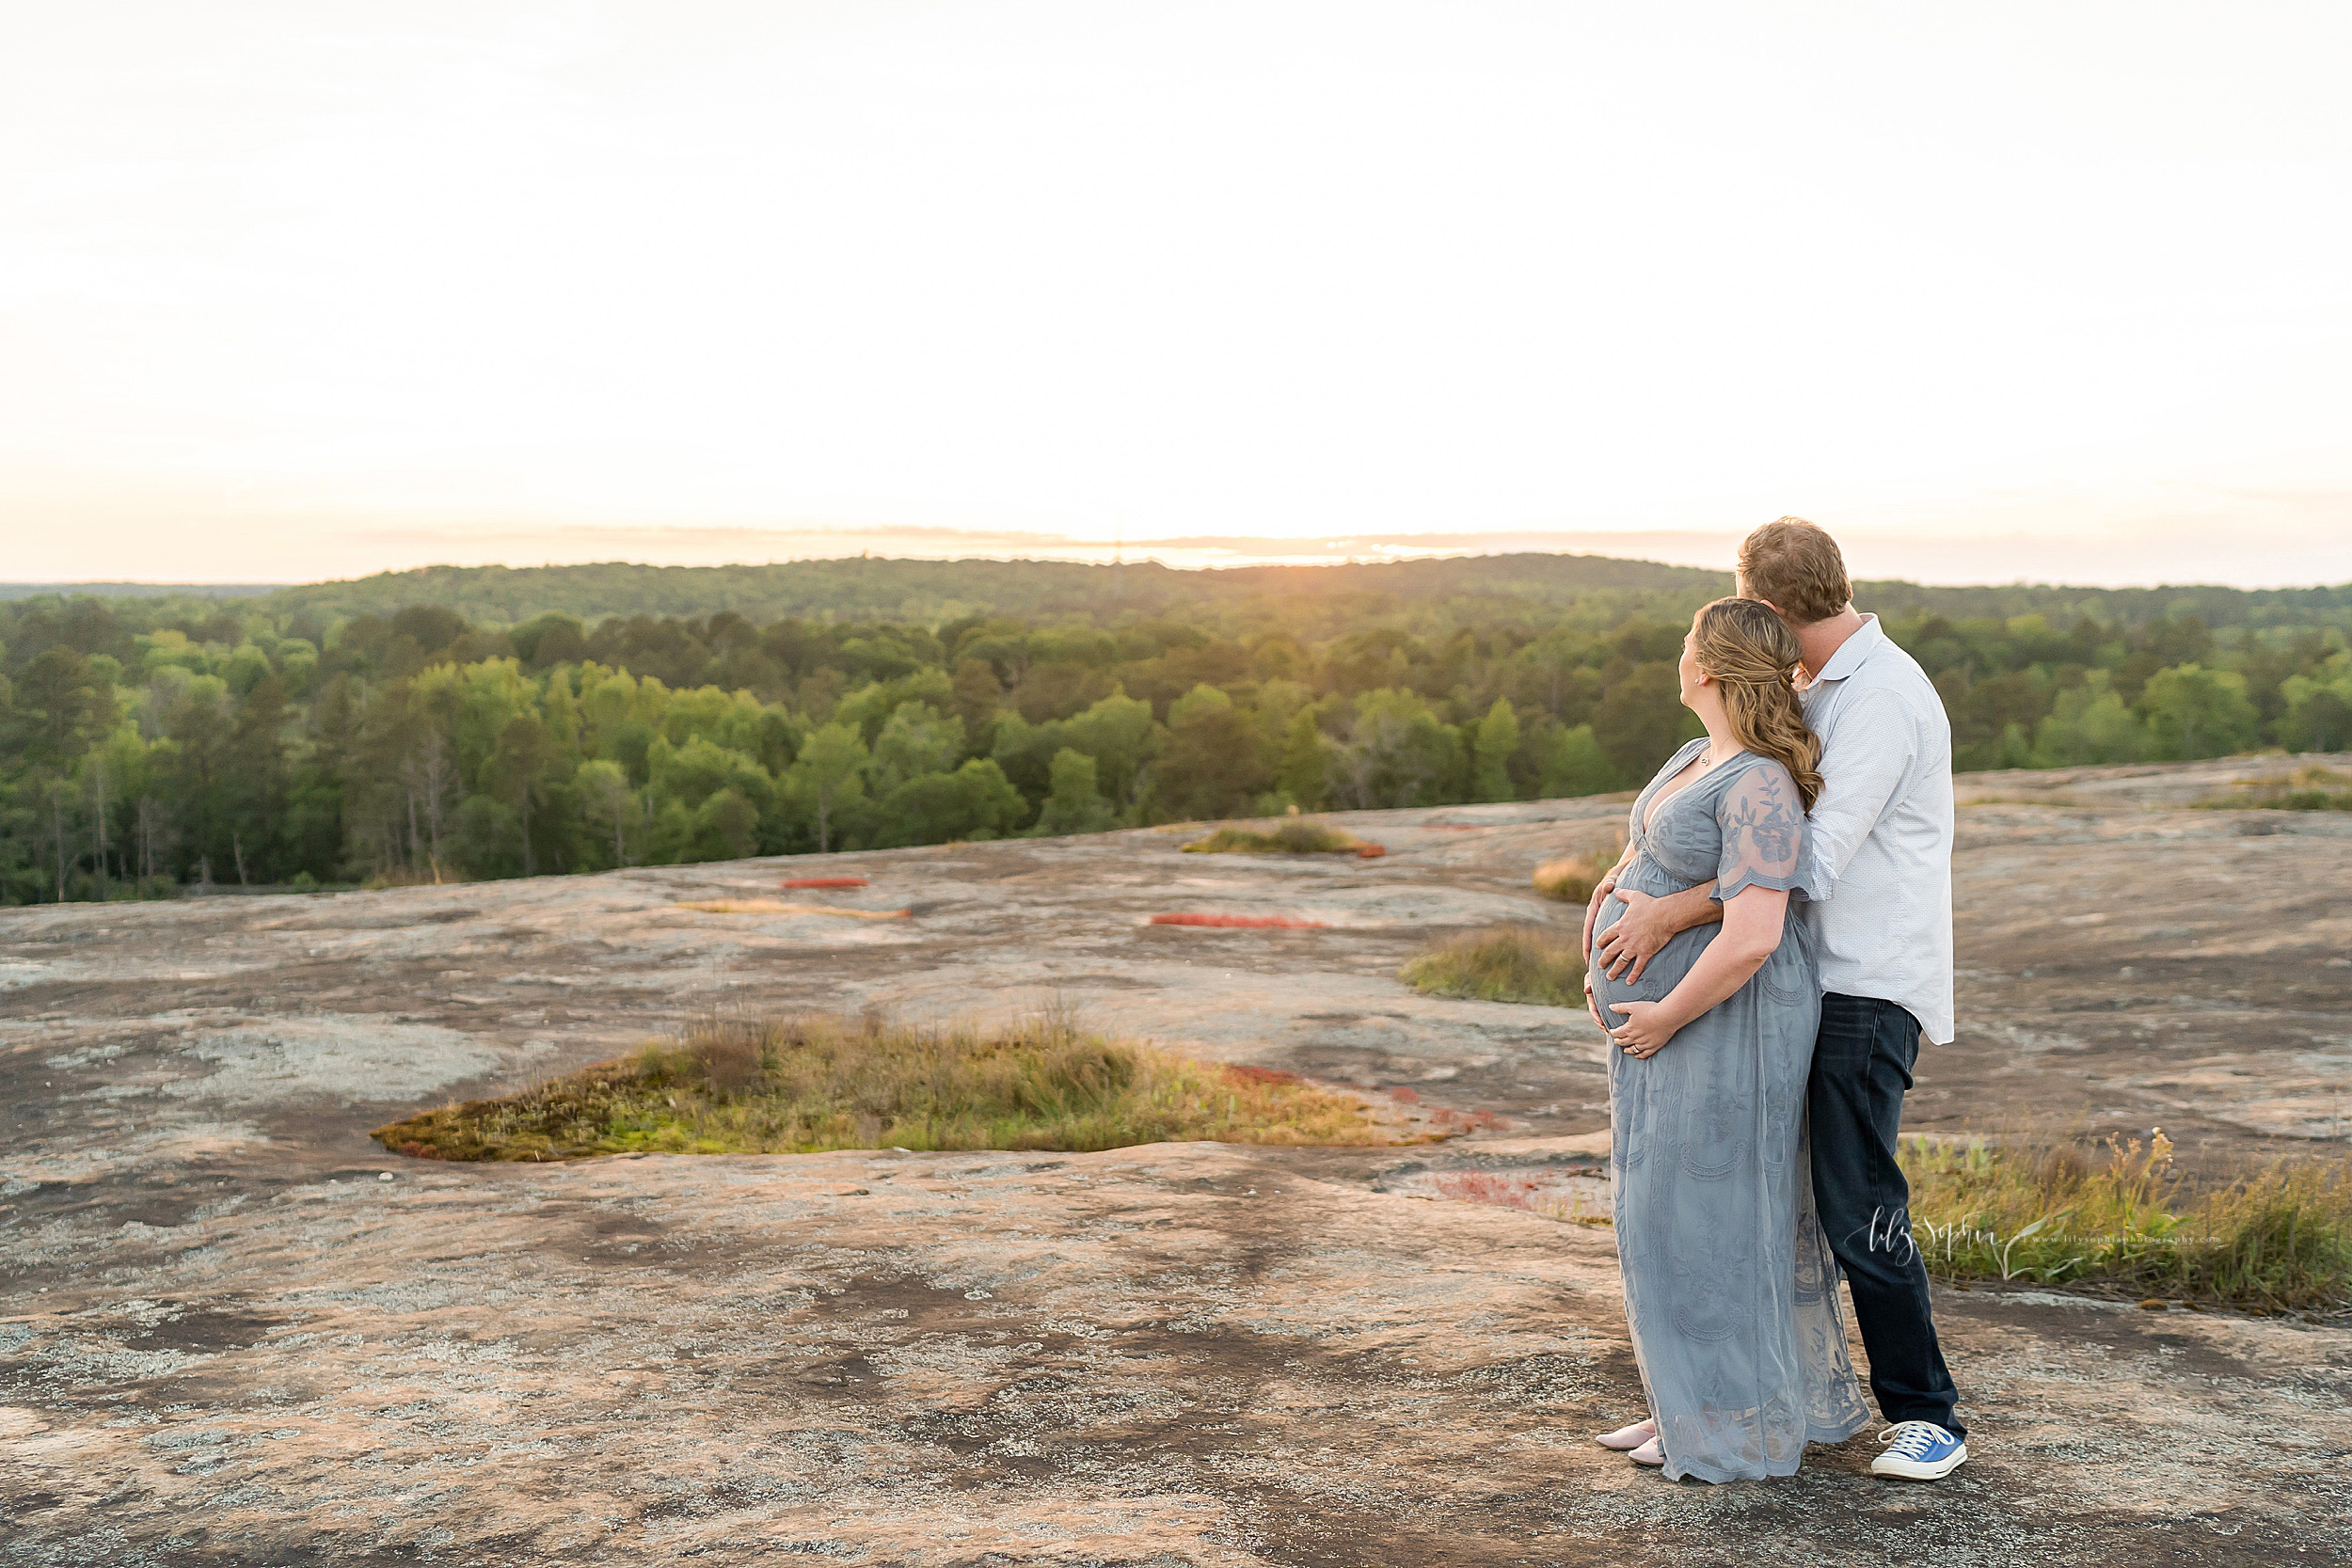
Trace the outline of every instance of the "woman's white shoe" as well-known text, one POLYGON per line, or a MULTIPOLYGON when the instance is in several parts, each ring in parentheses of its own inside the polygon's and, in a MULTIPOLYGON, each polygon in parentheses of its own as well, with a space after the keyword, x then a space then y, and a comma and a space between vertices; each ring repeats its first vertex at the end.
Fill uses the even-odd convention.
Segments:
POLYGON ((1666 1462, 1662 1449, 1657 1438, 1653 1436, 1650 1440, 1629 1451, 1628 1457, 1638 1465, 1653 1467, 1662 1467, 1666 1462))
POLYGON ((1601 1447, 1618 1451, 1629 1451, 1653 1439, 1657 1433, 1654 1418, 1645 1419, 1607 1433, 1597 1434, 1595 1440, 1601 1447))

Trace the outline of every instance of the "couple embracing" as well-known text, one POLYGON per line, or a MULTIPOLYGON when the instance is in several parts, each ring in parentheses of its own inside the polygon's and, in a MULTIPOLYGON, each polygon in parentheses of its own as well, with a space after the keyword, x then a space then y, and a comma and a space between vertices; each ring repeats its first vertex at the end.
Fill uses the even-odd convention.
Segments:
POLYGON ((1967 1458, 1896 1157, 1900 1109, 1922 1033, 1938 1044, 1952 1039, 1950 731, 1938 695, 1917 664, 1854 608, 1841 552, 1823 530, 1787 517, 1755 531, 1740 549, 1738 594, 1697 611, 1680 660, 1681 696, 1708 732, 1671 757, 1633 803, 1625 854, 1596 891, 1585 918, 1588 1005, 1611 1037, 1612 1179, 1627 1315, 1651 1416, 1598 1441, 1670 1476, 1717 1481, 1795 1474, 1807 1443, 1840 1443, 1868 1423, 1837 1308, 1838 1270, 1847 1276, 1885 1431, 1873 1474, 1935 1481, 1967 1458))

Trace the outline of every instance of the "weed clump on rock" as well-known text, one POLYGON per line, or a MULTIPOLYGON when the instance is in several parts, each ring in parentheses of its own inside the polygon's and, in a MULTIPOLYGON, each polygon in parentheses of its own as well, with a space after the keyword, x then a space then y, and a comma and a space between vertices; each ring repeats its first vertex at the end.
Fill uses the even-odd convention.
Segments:
POLYGON ((2352 811, 2352 775, 2315 766, 2300 768, 2289 775, 2239 781, 2232 793, 2208 798, 2195 803, 2201 808, 2236 810, 2352 811))
POLYGON ((1578 906, 1588 902, 1602 875, 1601 869, 1587 857, 1572 857, 1545 863, 1536 868, 1531 879, 1534 890, 1544 897, 1578 906))
POLYGON ((1581 1006, 1584 964, 1576 937, 1540 927, 1516 926, 1452 938, 1407 961, 1399 971, 1399 979, 1428 994, 1454 998, 1561 1006, 1581 1006))
POLYGON ((1183 847, 1185 853, 1296 854, 1354 854, 1360 858, 1378 858, 1386 854, 1384 847, 1319 822, 1300 819, 1284 821, 1270 832, 1234 828, 1221 828, 1206 837, 1183 847))
POLYGON ((1595 888, 1623 849, 1623 833, 1617 834, 1613 844, 1544 863, 1536 867, 1530 880, 1535 892, 1547 898, 1574 905, 1587 904, 1595 888))
POLYGON ((462 1161, 560 1160, 625 1152, 803 1152, 844 1148, 1098 1150, 1156 1142, 1210 1140, 1279 1145, 1370 1145, 1402 1141, 1401 1131, 1374 1117, 1362 1099, 1321 1088, 1288 1073, 1203 1062, 1085 1031, 1050 1014, 994 1030, 803 1016, 766 1022, 712 1020, 670 1041, 503 1099, 455 1105, 378 1128, 373 1136, 397 1154, 462 1161))
POLYGON ((2185 1194, 2170 1164, 2171 1145, 2158 1130, 2148 1141, 2114 1139, 2089 1152, 2073 1142, 1905 1141, 1899 1158, 1911 1186, 1911 1231, 1931 1272, 1949 1279, 2104 1286, 2270 1311, 2352 1306, 2352 1160, 2283 1162, 2201 1195, 2185 1194))

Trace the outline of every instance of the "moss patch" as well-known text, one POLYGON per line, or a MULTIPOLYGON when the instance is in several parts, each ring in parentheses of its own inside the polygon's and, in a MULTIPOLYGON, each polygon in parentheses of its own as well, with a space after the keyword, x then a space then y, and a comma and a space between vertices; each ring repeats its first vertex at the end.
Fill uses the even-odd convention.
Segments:
POLYGON ((624 1152, 803 1152, 844 1148, 1097 1150, 1155 1142, 1209 1140, 1275 1145, 1375 1145, 1417 1141, 1414 1134, 1375 1117, 1363 1099, 1321 1088, 1288 1073, 1191 1060, 1132 1042, 1097 1037, 1055 1018, 1030 1019, 1007 1029, 930 1028, 818 1017, 711 1024, 624 1059, 598 1065, 514 1096, 448 1107, 375 1129, 373 1135, 389 1150, 417 1157, 467 1161, 561 1160, 624 1152))

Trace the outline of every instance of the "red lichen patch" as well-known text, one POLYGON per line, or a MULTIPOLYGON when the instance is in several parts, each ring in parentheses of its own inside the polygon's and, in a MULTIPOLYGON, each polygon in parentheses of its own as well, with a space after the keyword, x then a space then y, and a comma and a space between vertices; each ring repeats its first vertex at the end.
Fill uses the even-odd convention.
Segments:
POLYGON ((1524 1210, 1533 1208, 1537 1196, 1547 1192, 1549 1183, 1531 1176, 1475 1171, 1437 1173, 1430 1178, 1439 1196, 1451 1199, 1524 1210))
POLYGON ((1362 859, 1383 858, 1386 854, 1385 847, 1372 843, 1365 843, 1357 849, 1358 858, 1362 859))
POLYGON ((1148 924, 1158 926, 1221 928, 1327 928, 1324 922, 1281 917, 1225 915, 1192 913, 1168 913, 1152 916, 1148 924))
POLYGON ((1433 1126, 1452 1131, 1489 1131, 1505 1127, 1508 1123, 1496 1114, 1488 1111, 1461 1112, 1450 1109, 1440 1109, 1433 1117, 1433 1126))
POLYGON ((819 877, 785 879, 780 885, 787 890, 826 890, 865 888, 870 885, 868 879, 861 877, 819 877))
POLYGON ((1391 1099, 1401 1103, 1409 1104, 1419 1103, 1422 1098, 1417 1091, 1407 1086, 1392 1087, 1389 1092, 1391 1099))
POLYGON ((1526 1212, 1572 1224, 1607 1227, 1612 1222, 1605 1190, 1595 1192, 1589 1179, 1599 1174, 1591 1170, 1535 1173, 1499 1171, 1451 1171, 1434 1173, 1426 1180, 1435 1195, 1441 1198, 1526 1212))
POLYGON ((1265 1085, 1299 1084, 1305 1082, 1297 1074, 1279 1069, 1274 1069, 1245 1064, 1228 1064, 1224 1069, 1229 1082, 1244 1085, 1265 1085))

